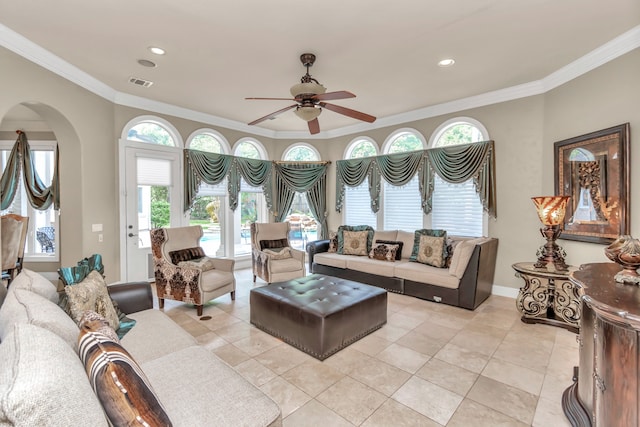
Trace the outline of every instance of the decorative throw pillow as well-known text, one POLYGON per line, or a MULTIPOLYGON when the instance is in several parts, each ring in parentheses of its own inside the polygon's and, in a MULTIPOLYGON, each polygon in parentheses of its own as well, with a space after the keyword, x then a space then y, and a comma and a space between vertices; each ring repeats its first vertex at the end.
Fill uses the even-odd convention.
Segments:
POLYGON ((283 239, 266 240, 262 240, 258 243, 260 243, 260 249, 262 250, 267 249, 271 249, 287 247, 289 246, 289 241, 285 238, 281 238, 283 239))
POLYGON ((343 254, 350 255, 367 256, 368 252, 367 245, 368 235, 369 235, 368 231, 348 231, 344 230, 343 233, 343 254))
POLYGON ((95 331, 101 333, 107 337, 112 341, 119 343, 119 338, 117 335, 115 330, 111 327, 106 319, 102 316, 94 311, 85 311, 82 316, 80 320, 79 325, 80 330, 88 330, 95 331))
POLYGON ((206 255, 202 247, 193 247, 191 248, 187 248, 168 252, 171 260, 172 264, 177 265, 181 262, 185 261, 189 261, 205 257, 206 255))
POLYGON ((172 424, 165 410, 158 399, 143 371, 131 356, 120 344, 101 332, 92 328, 97 322, 90 322, 84 324, 80 331, 78 345, 80 358, 84 364, 90 382, 111 424, 115 426, 143 425, 154 426, 171 426, 172 424))
POLYGON ((103 275, 104 273, 104 267, 102 263, 102 258, 100 254, 94 254, 89 257, 81 260, 77 263, 77 266, 71 267, 63 267, 58 270, 60 280, 64 286, 79 283, 88 275, 90 271, 96 270, 103 275))
POLYGON ((415 261, 421 263, 441 268, 445 266, 445 259, 443 253, 446 248, 445 241, 445 237, 437 237, 426 235, 421 235, 420 240, 418 253, 415 261))
POLYGON ((122 312, 118 305, 116 301, 112 299, 112 303, 117 314, 119 321, 119 326, 116 332, 119 339, 121 339, 136 325, 136 320, 131 318, 127 317, 125 313, 122 312))
POLYGON ((357 231, 368 231, 366 249, 364 255, 367 255, 371 248, 373 242, 374 230, 371 226, 366 225, 352 226, 343 225, 338 228, 337 234, 338 236, 338 248, 337 253, 342 254, 344 253, 344 231, 348 231, 352 232, 357 231))
MULTIPOLYGON (((447 237, 446 230, 421 229, 414 231, 414 242, 411 255, 409 260, 417 263, 417 258, 420 247, 421 236, 443 237, 446 240, 447 237)), ((445 243, 443 241, 442 246, 442 260, 446 259, 447 255, 445 243)))
POLYGON ((455 249, 461 241, 462 240, 454 240, 448 237, 446 241, 447 249, 447 256, 445 262, 445 267, 448 268, 451 266, 451 262, 453 254, 455 250, 455 249))
POLYGON ((401 260, 402 255, 402 251, 404 243, 404 242, 400 241, 382 240, 376 240, 375 243, 379 243, 391 245, 398 245, 398 248, 396 252, 395 259, 396 260, 401 260))
POLYGON ((292 258, 291 252, 289 247, 283 247, 285 248, 273 249, 266 249, 262 251, 266 254, 267 254, 270 259, 274 260, 278 260, 292 258))
POLYGON ((336 253, 338 249, 338 241, 337 232, 336 232, 331 231, 329 235, 329 245, 328 252, 331 253, 336 253))
POLYGON ((378 260, 394 262, 397 258, 397 255, 400 249, 398 244, 379 243, 377 240, 373 245, 371 250, 369 253, 369 258, 378 260))
POLYGON ((70 314, 73 320, 78 324, 82 316, 85 311, 94 311, 98 313, 106 319, 114 330, 119 329, 119 319, 107 290, 107 286, 103 278, 100 273, 94 270, 90 272, 82 282, 74 285, 65 286, 64 291, 68 298, 68 302, 70 314))
POLYGON ((195 268, 199 269, 203 271, 207 271, 211 270, 215 268, 214 264, 214 260, 206 256, 201 258, 188 261, 182 261, 177 264, 180 267, 184 267, 195 268))

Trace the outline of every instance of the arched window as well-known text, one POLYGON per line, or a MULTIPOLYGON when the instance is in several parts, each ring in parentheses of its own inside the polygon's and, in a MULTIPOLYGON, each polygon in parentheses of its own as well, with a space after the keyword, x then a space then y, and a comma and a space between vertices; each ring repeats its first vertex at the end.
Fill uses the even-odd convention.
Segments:
POLYGON ((181 139, 175 127, 165 120, 152 116, 141 116, 133 119, 123 129, 122 139, 171 147, 182 147, 181 139))
POLYGON ((217 131, 210 129, 199 129, 193 133, 188 137, 186 146, 191 149, 215 153, 226 154, 230 153, 229 144, 225 138, 217 131))
MULTIPOLYGON (((418 178, 416 174, 405 186, 395 186, 385 181, 383 186, 384 190, 383 215, 383 229, 387 230, 398 229, 408 231, 412 231, 423 228, 423 217, 418 178)), ((384 154, 390 154, 422 150, 426 148, 426 143, 423 136, 418 132, 412 129, 401 129, 390 136, 384 144, 384 154)))
MULTIPOLYGON (((305 246, 307 241, 317 240, 318 225, 312 214, 305 194, 297 192, 294 197, 291 207, 285 221, 290 222, 290 243, 292 247, 301 250, 305 250, 305 246)), ((287 148, 283 154, 282 160, 287 161, 294 162, 317 161, 321 160, 319 152, 312 145, 305 143, 296 143, 287 148)))
MULTIPOLYGON (((344 217, 344 223, 347 225, 369 225, 377 229, 377 215, 371 209, 371 202, 369 190, 369 183, 367 177, 362 184, 356 187, 345 186, 344 217)), ((374 141, 369 138, 363 137, 358 137, 351 142, 347 147, 344 158, 349 159, 368 157, 372 157, 378 155, 378 148, 374 141)))
MULTIPOLYGON (((250 186, 242 179, 238 206, 234 213, 234 251, 235 255, 247 255, 251 253, 250 238, 250 224, 253 222, 267 222, 267 210, 262 188, 250 186)), ((243 138, 237 142, 233 152, 235 156, 256 159, 267 159, 265 148, 257 140, 250 138, 243 138)))
MULTIPOLYGON (((435 229, 445 229, 449 235, 474 236, 483 236, 485 225, 482 205, 472 180, 457 184, 448 183, 436 175, 434 182, 434 189, 432 201, 432 211, 431 226, 435 229)), ((447 121, 438 127, 432 136, 430 146, 439 147, 460 144, 464 144, 488 140, 488 133, 482 124, 474 119, 463 117, 459 117, 447 121)))

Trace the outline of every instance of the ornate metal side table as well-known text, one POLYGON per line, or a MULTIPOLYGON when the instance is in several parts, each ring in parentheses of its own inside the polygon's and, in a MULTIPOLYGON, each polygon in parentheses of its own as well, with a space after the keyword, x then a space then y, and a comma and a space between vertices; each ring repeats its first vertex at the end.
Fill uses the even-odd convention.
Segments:
POLYGON ((559 271, 551 264, 543 268, 536 268, 532 261, 513 264, 513 268, 516 272, 516 277, 520 277, 525 281, 525 285, 520 289, 515 305, 522 314, 521 320, 526 323, 543 323, 564 328, 575 333, 579 333, 579 323, 581 315, 581 296, 584 291, 569 280, 569 275, 578 268, 570 265, 566 271, 559 271))

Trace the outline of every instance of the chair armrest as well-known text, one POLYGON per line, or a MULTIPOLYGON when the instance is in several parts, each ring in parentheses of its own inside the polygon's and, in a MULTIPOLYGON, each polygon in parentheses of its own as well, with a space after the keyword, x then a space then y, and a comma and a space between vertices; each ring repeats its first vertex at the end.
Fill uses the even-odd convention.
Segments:
POLYGON ((235 260, 234 259, 226 258, 209 258, 211 259, 215 269, 218 269, 224 271, 233 272, 235 264, 235 260))
POLYGON ((302 264, 304 264, 305 258, 305 252, 301 250, 293 249, 295 248, 290 248, 290 252, 293 258, 298 260, 302 262, 302 264))
POLYGON ((307 243, 306 247, 306 251, 308 255, 308 270, 312 272, 312 267, 314 255, 317 253, 327 252, 329 248, 330 239, 326 239, 324 240, 318 240, 307 243))
POLYGON ((132 283, 121 283, 108 285, 108 291, 112 299, 116 301, 121 311, 127 314, 153 308, 152 290, 149 282, 134 282, 132 283))

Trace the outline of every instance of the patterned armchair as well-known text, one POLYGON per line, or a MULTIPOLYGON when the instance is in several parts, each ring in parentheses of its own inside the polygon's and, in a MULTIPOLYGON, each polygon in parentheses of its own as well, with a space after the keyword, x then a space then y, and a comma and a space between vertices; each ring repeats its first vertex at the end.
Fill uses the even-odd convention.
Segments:
POLYGON ((198 317, 202 315, 204 303, 227 293, 231 293, 231 299, 235 301, 235 290, 236 284, 234 274, 235 260, 222 258, 210 258, 205 255, 203 249, 198 245, 203 233, 202 228, 197 225, 188 227, 160 228, 151 230, 151 244, 154 261, 155 283, 160 308, 164 308, 164 299, 170 299, 196 305, 198 317))
POLYGON ((290 225, 287 221, 278 223, 251 223, 252 264, 253 272, 253 282, 258 277, 269 283, 285 281, 305 276, 305 252, 292 248, 289 241, 290 225))

